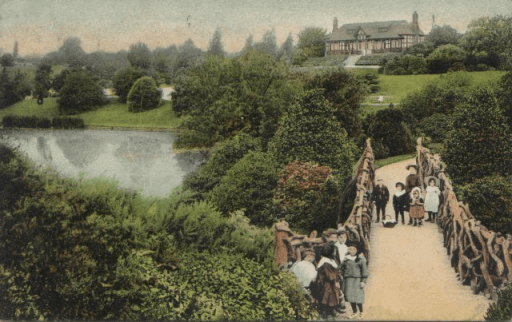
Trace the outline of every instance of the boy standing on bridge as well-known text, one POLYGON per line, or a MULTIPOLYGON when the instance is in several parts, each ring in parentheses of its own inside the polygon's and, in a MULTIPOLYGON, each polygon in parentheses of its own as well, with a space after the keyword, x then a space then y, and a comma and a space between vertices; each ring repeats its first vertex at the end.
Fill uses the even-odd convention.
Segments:
POLYGON ((404 219, 404 211, 409 211, 409 195, 406 193, 404 185, 402 182, 397 182, 396 185, 396 191, 393 197, 393 204, 395 212, 395 219, 398 224, 399 216, 399 214, 402 218, 402 222, 403 226, 405 224, 404 219))
POLYGON ((382 210, 382 218, 384 221, 385 217, 385 211, 386 205, 389 200, 389 191, 387 187, 383 184, 383 180, 382 179, 378 179, 377 181, 377 185, 375 186, 373 190, 372 199, 375 203, 376 207, 376 212, 377 216, 376 223, 378 223, 380 219, 380 213, 382 210))

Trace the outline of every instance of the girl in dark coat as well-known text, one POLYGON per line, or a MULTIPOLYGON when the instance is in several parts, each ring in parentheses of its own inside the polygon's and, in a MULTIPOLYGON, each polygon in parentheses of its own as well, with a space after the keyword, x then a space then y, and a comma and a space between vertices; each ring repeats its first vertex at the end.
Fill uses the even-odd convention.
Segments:
POLYGON ((317 268, 317 276, 315 286, 317 299, 319 307, 319 313, 324 317, 336 315, 335 309, 337 308, 340 302, 340 298, 341 290, 340 291, 341 280, 338 265, 336 262, 335 257, 337 253, 335 244, 331 242, 326 243, 321 252, 322 257, 318 263, 317 268))
POLYGON ((393 196, 393 205, 395 212, 395 219, 398 224, 399 215, 401 216, 403 226, 405 223, 404 216, 404 212, 409 210, 409 196, 406 191, 405 188, 404 184, 401 182, 397 182, 396 185, 396 191, 394 195, 393 196))

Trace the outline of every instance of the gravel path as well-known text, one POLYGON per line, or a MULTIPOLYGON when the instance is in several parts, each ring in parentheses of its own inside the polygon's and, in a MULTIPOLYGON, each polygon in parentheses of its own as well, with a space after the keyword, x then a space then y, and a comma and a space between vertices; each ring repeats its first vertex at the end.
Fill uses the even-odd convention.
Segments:
MULTIPOLYGON (((401 222, 393 228, 384 228, 381 223, 372 223, 371 242, 371 261, 369 266, 370 276, 365 289, 366 295, 363 320, 483 320, 490 301, 481 295, 474 295, 469 286, 463 286, 457 278, 456 274, 451 266, 443 244, 442 236, 436 224, 426 222, 420 227, 407 226, 408 216, 406 213, 406 223, 404 227, 401 222)), ((416 162, 412 159, 390 165, 377 170, 377 177, 382 178, 389 190, 391 197, 386 209, 386 214, 394 215, 392 200, 397 180, 404 182, 408 172, 404 166, 416 162)))

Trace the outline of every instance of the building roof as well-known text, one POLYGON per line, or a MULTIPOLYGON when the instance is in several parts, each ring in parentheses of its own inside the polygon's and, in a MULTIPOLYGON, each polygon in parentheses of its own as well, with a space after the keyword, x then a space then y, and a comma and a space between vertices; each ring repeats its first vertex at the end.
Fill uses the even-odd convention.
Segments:
POLYGON ((381 39, 400 38, 404 35, 418 35, 423 36, 425 35, 421 30, 415 31, 412 23, 410 23, 405 20, 398 20, 394 21, 388 21, 364 23, 357 23, 345 24, 333 31, 327 41, 337 41, 356 40, 358 32, 362 30, 366 36, 366 39, 370 40, 377 39, 381 39))

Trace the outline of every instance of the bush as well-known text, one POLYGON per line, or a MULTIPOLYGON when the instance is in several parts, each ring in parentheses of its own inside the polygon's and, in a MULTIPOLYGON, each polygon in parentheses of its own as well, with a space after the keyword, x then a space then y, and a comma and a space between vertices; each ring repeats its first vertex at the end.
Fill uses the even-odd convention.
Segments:
POLYGON ((471 212, 477 219, 481 221, 483 225, 492 230, 504 234, 512 234, 512 177, 503 177, 496 174, 491 176, 482 178, 458 188, 459 199, 469 204, 471 212))
POLYGON ((198 193, 199 200, 204 198, 204 194, 212 190, 220 181, 227 171, 245 155, 249 151, 259 149, 259 140, 255 139, 247 134, 241 133, 221 146, 216 148, 212 151, 212 155, 204 165, 186 177, 183 182, 184 188, 198 193))
POLYGON ((126 68, 118 71, 115 75, 112 82, 116 94, 119 98, 119 102, 125 103, 127 101, 128 95, 134 84, 138 79, 145 76, 149 76, 149 74, 146 70, 135 68, 126 68))
POLYGON ((354 162, 354 147, 347 138, 347 133, 336 119, 334 107, 325 98, 322 89, 308 90, 299 104, 294 104, 280 122, 280 126, 274 138, 269 145, 269 151, 274 157, 283 166, 293 161, 318 163, 329 167, 339 172, 341 177, 351 176, 354 162))
MULTIPOLYGON (((466 55, 465 51, 461 48, 455 45, 451 44, 445 44, 447 45, 442 45, 437 48, 427 57, 427 61, 428 67, 430 73, 445 73, 451 68, 458 63, 463 64, 466 59, 466 55)), ((460 65, 459 67, 456 69, 460 69, 460 65)))
POLYGON ((388 61, 384 67, 384 74, 395 75, 411 75, 423 74, 427 72, 427 63, 425 58, 419 56, 407 55, 403 55, 388 61))
POLYGON ((499 291, 497 295, 498 299, 496 303, 491 303, 486 313, 485 318, 486 321, 510 321, 512 318, 512 285, 508 285, 504 290, 499 291))
POLYGON ((66 77, 64 85, 61 90, 59 100, 58 98, 59 112, 62 114, 77 114, 94 109, 95 108, 106 103, 106 99, 102 89, 89 72, 78 71, 80 72, 73 72, 66 77))
POLYGON ((506 120, 499 108, 493 91, 485 87, 477 87, 464 103, 458 106, 453 116, 453 129, 448 134, 445 143, 446 150, 442 158, 447 164, 447 171, 456 184, 470 183, 477 179, 495 174, 507 175, 511 171, 510 162, 512 155, 512 144, 511 135, 506 120))
POLYGON ((142 112, 148 110, 153 109, 159 106, 161 102, 161 90, 159 90, 155 82, 152 78, 146 76, 137 80, 134 84, 128 95, 128 108, 130 112, 142 112))
POLYGON ((232 167, 228 170, 217 186, 210 192, 208 197, 218 208, 222 212, 227 214, 236 210, 244 210, 245 215, 250 219, 252 224, 263 225, 268 225, 272 224, 274 218, 270 213, 270 208, 276 187, 279 170, 277 165, 268 153, 250 151, 232 167))
POLYGON ((3 117, 2 122, 3 126, 7 128, 51 128, 52 122, 47 118, 43 117, 29 116, 24 116, 8 115, 3 117))
POLYGON ((280 217, 284 217, 291 226, 307 234, 313 230, 322 231, 327 228, 335 226, 337 219, 339 199, 343 192, 343 185, 339 178, 332 174, 332 170, 329 167, 297 162, 292 162, 281 172, 274 198, 274 205, 280 217))
POLYGON ((52 122, 52 126, 55 128, 60 129, 81 129, 85 128, 85 123, 83 119, 77 118, 53 118, 52 122))
POLYGON ((426 118, 422 119, 418 127, 422 135, 425 135, 431 138, 433 142, 443 142, 452 128, 452 117, 449 115, 437 113, 426 118))

